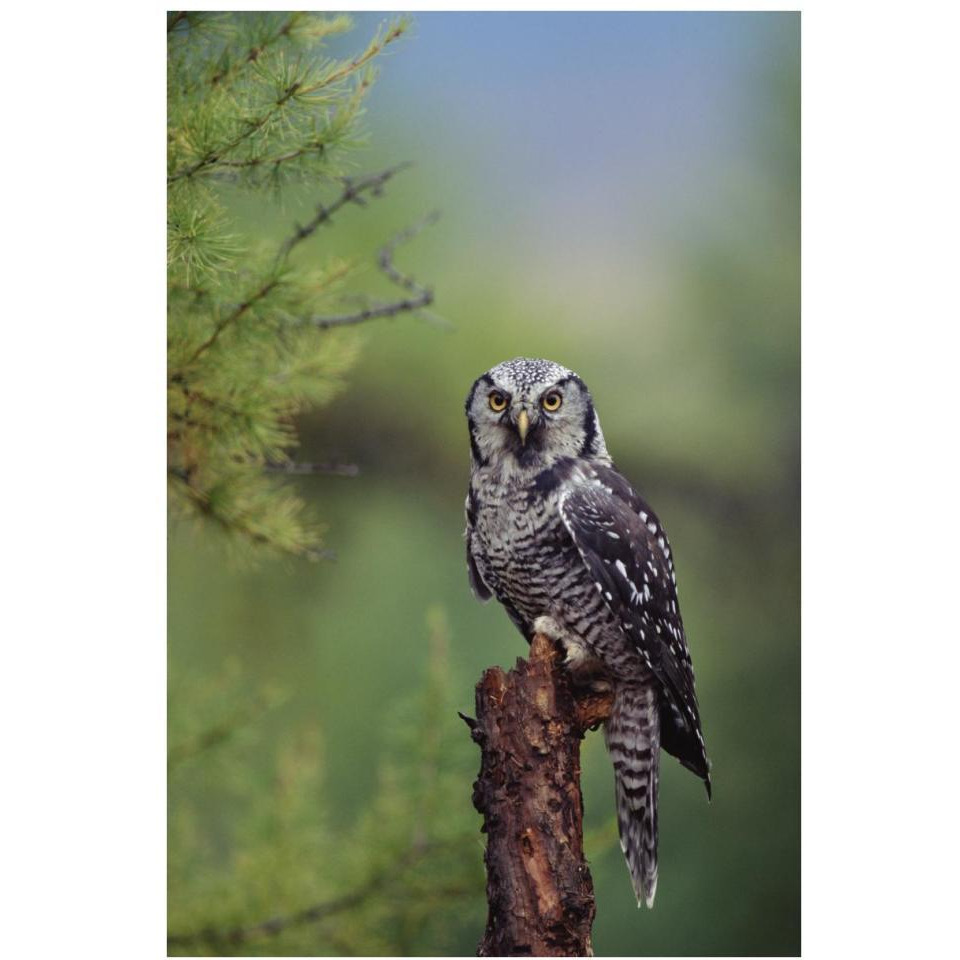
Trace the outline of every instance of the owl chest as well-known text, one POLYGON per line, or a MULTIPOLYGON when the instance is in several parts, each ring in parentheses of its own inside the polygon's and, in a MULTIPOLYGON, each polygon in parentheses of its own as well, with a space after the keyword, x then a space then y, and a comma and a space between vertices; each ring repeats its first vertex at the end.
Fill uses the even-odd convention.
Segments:
POLYGON ((528 595, 533 588, 542 589, 545 578, 560 565, 563 551, 562 542, 568 538, 555 505, 545 500, 530 501, 526 494, 503 497, 487 503, 477 516, 476 533, 482 548, 485 568, 500 590, 512 597, 528 595))

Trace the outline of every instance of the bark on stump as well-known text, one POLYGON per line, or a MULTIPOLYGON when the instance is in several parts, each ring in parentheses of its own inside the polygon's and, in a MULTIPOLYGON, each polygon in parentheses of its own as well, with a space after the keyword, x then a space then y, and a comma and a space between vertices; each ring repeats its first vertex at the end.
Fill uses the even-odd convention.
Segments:
POLYGON ((582 826, 583 806, 580 785, 580 743, 586 730, 597 725, 610 713, 611 696, 600 694, 579 695, 571 682, 554 642, 538 634, 531 644, 529 660, 520 660, 509 674, 497 667, 486 670, 476 688, 477 719, 467 721, 482 752, 481 771, 474 786, 473 803, 484 819, 483 831, 487 834, 486 856, 488 911, 487 929, 478 949, 479 956, 592 956, 591 931, 595 910, 592 880, 583 852, 582 826))

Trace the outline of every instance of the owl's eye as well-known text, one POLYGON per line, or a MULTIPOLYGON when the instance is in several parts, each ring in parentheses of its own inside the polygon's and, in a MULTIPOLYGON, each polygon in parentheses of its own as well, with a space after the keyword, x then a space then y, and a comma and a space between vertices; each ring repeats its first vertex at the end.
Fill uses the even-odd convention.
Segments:
POLYGON ((557 391, 552 391, 544 395, 541 400, 541 404, 544 410, 548 412, 554 412, 558 410, 562 403, 562 395, 557 391))
POLYGON ((489 396, 489 404, 491 409, 495 412, 501 412, 507 408, 507 399, 504 394, 498 391, 492 391, 489 396))

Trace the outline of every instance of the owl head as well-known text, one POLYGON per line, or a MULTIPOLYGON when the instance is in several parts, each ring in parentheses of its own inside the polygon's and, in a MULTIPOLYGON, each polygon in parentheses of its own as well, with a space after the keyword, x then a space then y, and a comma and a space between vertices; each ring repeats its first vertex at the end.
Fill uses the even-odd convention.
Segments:
POLYGON ((465 405, 470 434, 473 459, 476 466, 504 464, 540 469, 550 466, 561 458, 577 458, 609 460, 599 422, 589 391, 579 376, 557 363, 540 359, 517 358, 497 365, 479 377, 472 386, 465 405))

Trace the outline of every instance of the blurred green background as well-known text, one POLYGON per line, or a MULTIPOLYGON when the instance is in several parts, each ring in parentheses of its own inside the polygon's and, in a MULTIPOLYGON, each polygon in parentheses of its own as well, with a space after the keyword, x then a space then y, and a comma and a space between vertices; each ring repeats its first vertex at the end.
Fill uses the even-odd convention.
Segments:
MULTIPOLYGON (((370 260, 381 241, 436 207, 443 218, 396 254, 398 265, 435 288, 442 325, 407 316, 370 325, 348 389, 318 415, 302 418, 300 460, 357 462, 360 477, 305 478, 297 484, 327 528, 331 562, 269 562, 255 569, 232 565, 220 547, 186 526, 172 525, 168 558, 171 745, 184 703, 215 722, 220 694, 233 685, 247 705, 265 687, 282 691, 232 742, 227 772, 201 754, 171 780, 171 850, 189 833, 204 857, 171 852, 171 900, 180 876, 191 878, 190 907, 203 917, 205 896, 223 898, 215 869, 236 860, 244 838, 232 824, 251 794, 276 784, 278 754, 296 767, 298 743, 323 770, 305 788, 333 834, 349 834, 383 786, 382 762, 407 760, 389 734, 405 704, 418 701, 441 642, 450 703, 430 719, 451 760, 452 793, 463 807, 446 812, 469 833, 479 828, 470 793, 480 755, 455 711, 473 712, 473 684, 490 664, 510 665, 526 646, 499 606, 477 604, 467 587, 462 529, 469 454, 462 402, 475 376, 509 356, 544 356, 574 368, 592 389, 610 449, 622 471, 654 506, 669 529, 713 772, 714 800, 708 806, 701 784, 668 756, 662 773, 660 880, 655 910, 638 912, 614 832, 612 772, 599 734, 588 735, 583 750, 587 845, 597 898, 596 954, 798 954, 800 937, 799 586, 799 14, 423 14, 385 59, 368 110, 369 147, 353 155, 358 171, 410 160, 416 164, 365 209, 347 209, 313 249, 370 260)), ((407 952, 472 954, 485 922, 480 834, 475 845, 456 849, 468 883, 440 922, 383 947, 407 952)), ((279 241, 318 195, 302 187, 282 199, 237 194, 229 202, 244 229, 279 241)), ((325 939, 306 930, 298 941, 266 941, 262 952, 351 952, 349 939, 325 939)), ((295 859, 314 855, 295 847, 276 854, 297 902, 295 859)), ((354 50, 383 17, 365 13, 341 46, 354 50)))

